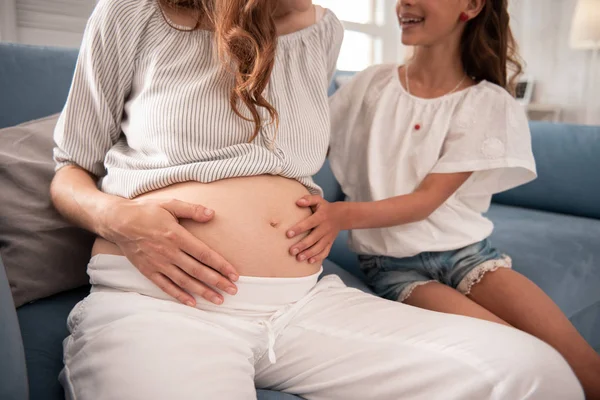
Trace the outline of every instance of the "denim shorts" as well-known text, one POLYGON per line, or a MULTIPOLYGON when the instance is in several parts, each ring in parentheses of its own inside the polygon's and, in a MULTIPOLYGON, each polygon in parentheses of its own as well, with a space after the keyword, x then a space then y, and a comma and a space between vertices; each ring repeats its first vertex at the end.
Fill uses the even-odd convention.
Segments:
POLYGON ((426 283, 436 281, 456 289, 465 295, 469 294, 472 286, 480 281, 486 272, 493 271, 499 268, 511 268, 511 259, 507 256, 500 253, 492 247, 489 239, 456 250, 439 252, 424 252, 411 257, 401 258, 396 258, 384 256, 358 255, 362 271, 366 276, 368 283, 377 295, 391 300, 403 302, 409 297, 415 288, 426 283))

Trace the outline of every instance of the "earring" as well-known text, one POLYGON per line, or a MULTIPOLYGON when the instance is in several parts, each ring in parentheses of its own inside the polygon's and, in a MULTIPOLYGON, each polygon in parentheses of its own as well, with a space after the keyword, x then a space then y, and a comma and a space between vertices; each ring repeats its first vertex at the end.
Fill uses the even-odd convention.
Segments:
POLYGON ((460 21, 465 22, 467 22, 469 19, 468 15, 464 12, 462 12, 459 17, 460 21))

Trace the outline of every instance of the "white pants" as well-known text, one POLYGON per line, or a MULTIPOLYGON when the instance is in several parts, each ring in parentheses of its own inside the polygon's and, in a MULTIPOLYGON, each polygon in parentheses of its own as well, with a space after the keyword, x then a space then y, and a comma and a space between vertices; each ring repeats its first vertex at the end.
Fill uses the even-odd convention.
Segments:
POLYGON ((182 305, 171 299, 138 272, 124 257, 102 256, 93 259, 88 269, 94 287, 91 294, 74 308, 68 322, 71 334, 64 342, 64 369, 60 376, 68 399, 86 400, 185 399, 235 400, 256 399, 255 387, 284 391, 309 399, 368 400, 502 399, 583 400, 583 392, 572 371, 561 356, 549 346, 529 335, 504 326, 465 317, 436 313, 381 299, 347 287, 333 274, 317 282, 317 275, 304 278, 240 278, 238 296, 225 296, 224 305, 214 306, 199 298, 197 309, 182 305))

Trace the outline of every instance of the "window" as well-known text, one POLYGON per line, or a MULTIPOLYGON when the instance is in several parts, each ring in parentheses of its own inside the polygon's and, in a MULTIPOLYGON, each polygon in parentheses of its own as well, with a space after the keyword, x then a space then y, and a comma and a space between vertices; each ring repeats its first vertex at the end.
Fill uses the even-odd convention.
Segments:
POLYGON ((395 13, 396 0, 315 0, 314 3, 330 9, 334 12, 343 23, 345 28, 345 36, 337 66, 339 70, 358 71, 376 63, 397 62, 402 58, 404 52, 400 42, 400 34, 395 13))
POLYGON ((370 0, 318 0, 314 2, 335 12, 339 19, 356 23, 368 24, 373 22, 374 1, 370 0))

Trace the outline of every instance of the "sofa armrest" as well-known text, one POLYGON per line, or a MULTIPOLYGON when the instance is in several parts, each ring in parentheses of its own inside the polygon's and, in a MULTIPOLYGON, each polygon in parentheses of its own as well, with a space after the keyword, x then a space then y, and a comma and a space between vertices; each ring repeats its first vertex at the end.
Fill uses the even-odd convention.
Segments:
POLYGON ((0 257, 0 366, 0 399, 13 400, 23 400, 28 399, 28 385, 23 343, 13 300, 10 288, 4 267, 0 257))

